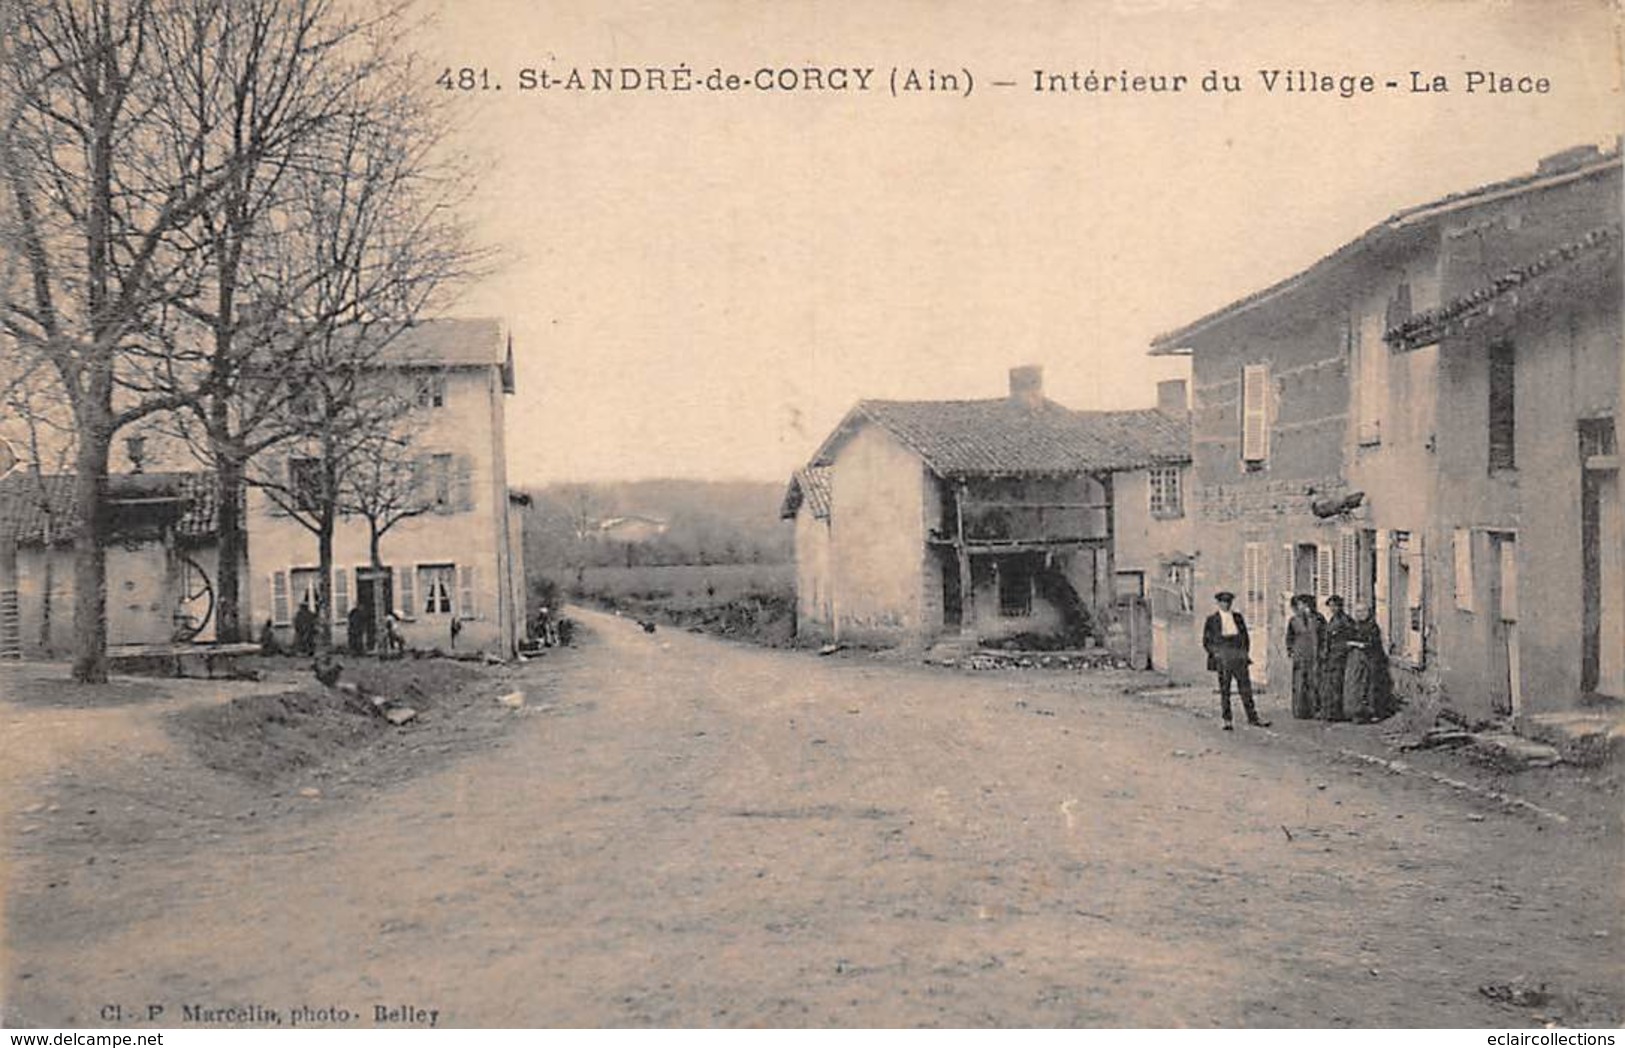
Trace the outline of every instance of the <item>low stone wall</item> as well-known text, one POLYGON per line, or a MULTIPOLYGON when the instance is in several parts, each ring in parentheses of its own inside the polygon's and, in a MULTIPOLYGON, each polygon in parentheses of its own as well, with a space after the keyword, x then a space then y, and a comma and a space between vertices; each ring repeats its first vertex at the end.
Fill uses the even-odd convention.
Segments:
POLYGON ((933 664, 978 671, 1018 669, 1044 669, 1077 671, 1132 668, 1129 659, 1105 648, 1063 651, 1016 651, 981 649, 962 654, 930 656, 924 661, 933 664))

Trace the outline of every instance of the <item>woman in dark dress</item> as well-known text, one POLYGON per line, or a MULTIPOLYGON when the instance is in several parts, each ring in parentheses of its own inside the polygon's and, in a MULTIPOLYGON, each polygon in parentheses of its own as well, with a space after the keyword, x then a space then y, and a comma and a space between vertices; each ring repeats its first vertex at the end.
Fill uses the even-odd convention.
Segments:
POLYGON ((1328 598, 1327 606, 1332 613, 1323 633, 1319 695, 1321 719, 1328 721, 1341 721, 1347 719, 1344 704, 1345 676, 1351 650, 1350 643, 1354 638, 1356 624, 1344 611, 1343 598, 1334 595, 1328 598))
POLYGON ((1373 609, 1362 604, 1357 605, 1353 628, 1347 641, 1350 651, 1344 677, 1343 706, 1345 715, 1360 723, 1368 723, 1385 718, 1392 712, 1391 686, 1382 631, 1375 620, 1373 609))
POLYGON ((1314 607, 1314 596, 1307 594, 1299 594, 1293 598, 1293 614, 1287 625, 1286 644, 1293 668, 1292 685, 1292 715, 1298 719, 1309 719, 1317 716, 1321 656, 1325 621, 1314 607))

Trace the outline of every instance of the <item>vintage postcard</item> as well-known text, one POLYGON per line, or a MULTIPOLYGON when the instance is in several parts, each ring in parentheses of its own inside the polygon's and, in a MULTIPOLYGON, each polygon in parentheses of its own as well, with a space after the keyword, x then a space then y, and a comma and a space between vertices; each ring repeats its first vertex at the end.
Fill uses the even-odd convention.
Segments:
POLYGON ((1617 1028, 1625 1019, 1620 803, 1625 741, 1625 511, 1620 483, 1623 22, 1613 0, 950 0, 635 3, 625 0, 0 0, 0 1024, 10 1029, 884 1028, 1617 1028))

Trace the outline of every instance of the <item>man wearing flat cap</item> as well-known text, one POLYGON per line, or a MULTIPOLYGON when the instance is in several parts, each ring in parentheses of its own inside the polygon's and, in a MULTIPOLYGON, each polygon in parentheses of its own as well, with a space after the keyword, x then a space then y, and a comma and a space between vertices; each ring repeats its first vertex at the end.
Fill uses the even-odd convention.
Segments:
POLYGON ((1247 625, 1242 615, 1232 609, 1234 594, 1228 591, 1215 593, 1216 610, 1208 616, 1204 624, 1203 645, 1207 653, 1209 670, 1217 671, 1224 731, 1233 730, 1231 699, 1232 681, 1239 691, 1243 709, 1250 726, 1267 727, 1270 722, 1259 719, 1255 706, 1250 679, 1250 644, 1247 625))

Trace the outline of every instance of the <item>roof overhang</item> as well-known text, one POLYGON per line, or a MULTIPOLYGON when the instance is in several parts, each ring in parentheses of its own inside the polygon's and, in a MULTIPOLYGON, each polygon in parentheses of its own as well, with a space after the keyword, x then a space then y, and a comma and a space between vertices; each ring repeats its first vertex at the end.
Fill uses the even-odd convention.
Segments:
POLYGON ((1385 249, 1407 234, 1425 232, 1436 220, 1467 209, 1529 193, 1548 190, 1621 169, 1621 156, 1617 151, 1570 170, 1516 178, 1485 186, 1397 212, 1300 272, 1201 317, 1183 327, 1155 336, 1148 352, 1151 356, 1190 355, 1192 340, 1259 307, 1296 292, 1324 274, 1358 258, 1363 253, 1385 249))

